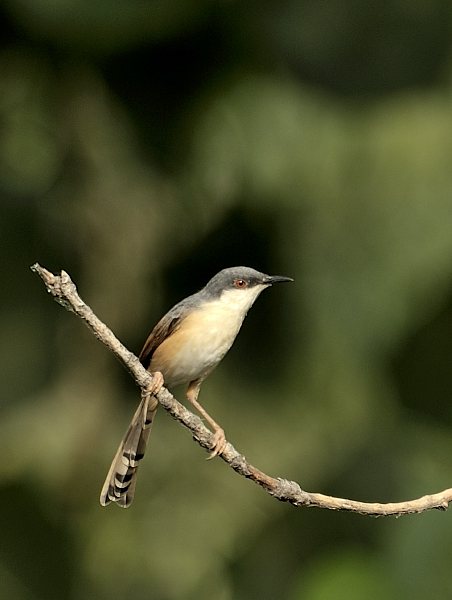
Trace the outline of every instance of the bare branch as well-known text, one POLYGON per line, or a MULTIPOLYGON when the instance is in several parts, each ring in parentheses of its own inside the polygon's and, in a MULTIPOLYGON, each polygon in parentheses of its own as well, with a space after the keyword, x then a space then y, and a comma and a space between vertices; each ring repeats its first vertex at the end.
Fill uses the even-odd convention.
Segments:
MULTIPOLYGON (((253 466, 228 442, 221 458, 238 473, 260 485, 271 495, 279 500, 289 502, 295 506, 313 506, 374 516, 402 515, 436 509, 445 511, 452 500, 452 487, 432 495, 427 495, 415 500, 395 503, 368 503, 328 496, 322 494, 306 492, 295 482, 269 476, 253 466)), ((37 273, 44 282, 49 293, 68 310, 80 317, 92 331, 96 338, 104 344, 121 360, 132 375, 144 394, 149 389, 153 376, 144 369, 137 357, 123 346, 108 327, 100 320, 78 295, 76 287, 68 274, 63 270, 60 275, 54 275, 36 263, 30 269, 37 273)), ((194 438, 203 448, 210 450, 214 442, 214 435, 204 425, 200 418, 192 413, 180 403, 163 387, 156 395, 159 402, 168 413, 190 430, 194 438)))

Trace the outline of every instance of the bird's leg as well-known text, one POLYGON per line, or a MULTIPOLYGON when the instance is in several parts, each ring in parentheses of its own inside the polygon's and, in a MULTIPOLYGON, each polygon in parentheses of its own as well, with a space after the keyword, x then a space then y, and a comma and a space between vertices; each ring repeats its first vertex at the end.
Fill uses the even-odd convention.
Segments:
MULTIPOLYGON (((155 396, 158 393, 164 384, 164 379, 162 374, 159 370, 151 373, 152 377, 152 382, 148 387, 143 389, 141 394, 142 400, 148 402, 148 411, 151 416, 151 420, 153 419, 153 414, 157 410, 158 402, 155 396), (152 403, 151 402, 151 396, 154 396, 152 403)), ((142 424, 143 429, 147 428, 151 421, 148 421, 147 411, 143 411, 143 416, 144 420, 142 424)))
POLYGON ((224 450, 227 442, 224 431, 216 422, 199 403, 197 399, 202 381, 195 380, 190 383, 187 389, 186 395, 189 401, 206 420, 210 424, 214 431, 214 441, 212 451, 208 458, 210 459, 221 454, 224 450))

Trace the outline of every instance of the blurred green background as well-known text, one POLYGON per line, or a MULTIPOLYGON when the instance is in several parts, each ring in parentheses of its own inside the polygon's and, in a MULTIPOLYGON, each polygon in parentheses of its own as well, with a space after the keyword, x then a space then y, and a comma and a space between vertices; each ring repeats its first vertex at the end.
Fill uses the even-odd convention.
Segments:
POLYGON ((191 441, 190 434, 160 410, 140 474, 135 502, 129 510, 100 506, 97 498, 109 464, 140 397, 127 373, 78 320, 53 302, 29 266, 36 261, 52 271, 68 270, 85 300, 131 350, 138 351, 155 322, 175 302, 200 288, 220 268, 242 264, 293 278, 295 283, 266 291, 251 311, 231 352, 203 386, 200 401, 225 429, 229 440, 256 466, 271 475, 297 480, 304 489, 366 501, 402 501, 452 486, 452 106, 451 102, 452 10, 448 0, 362 2, 358 0, 276 0, 240 2, 228 0, 2 0, 0 7, 0 260, 2 274, 0 326, 1 385, 0 390, 0 597, 10 600, 208 600, 452 599, 452 514, 435 512, 394 519, 295 508, 278 502, 216 460, 205 462, 206 453, 191 441))

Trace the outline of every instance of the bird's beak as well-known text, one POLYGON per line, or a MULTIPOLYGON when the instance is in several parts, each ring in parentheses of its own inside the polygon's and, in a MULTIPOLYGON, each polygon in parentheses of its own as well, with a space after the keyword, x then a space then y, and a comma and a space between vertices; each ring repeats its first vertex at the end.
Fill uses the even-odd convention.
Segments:
POLYGON ((270 285, 275 284, 273 283, 292 282, 293 280, 294 279, 288 277, 280 276, 267 276, 267 278, 263 281, 266 283, 270 285))

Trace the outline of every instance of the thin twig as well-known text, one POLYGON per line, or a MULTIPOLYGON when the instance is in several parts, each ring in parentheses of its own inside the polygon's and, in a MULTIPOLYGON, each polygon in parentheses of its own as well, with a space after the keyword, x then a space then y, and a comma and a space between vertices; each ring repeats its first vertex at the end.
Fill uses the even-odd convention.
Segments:
MULTIPOLYGON (((231 444, 228 442, 221 458, 238 473, 260 485, 271 495, 279 500, 288 502, 296 506, 313 506, 374 516, 402 515, 436 509, 445 511, 452 500, 452 488, 410 501, 394 503, 367 503, 307 492, 301 489, 298 483, 284 479, 270 477, 249 463, 231 444)), ((37 273, 44 282, 49 293, 68 310, 80 317, 92 331, 96 338, 108 347, 125 365, 142 391, 148 389, 152 381, 152 375, 144 369, 137 357, 126 348, 82 300, 78 294, 76 287, 68 274, 62 270, 60 275, 55 275, 36 263, 30 269, 37 273)), ((159 402, 168 413, 190 430, 196 440, 203 448, 210 450, 214 441, 214 436, 204 425, 200 418, 192 413, 175 399, 164 386, 156 395, 159 402)))

